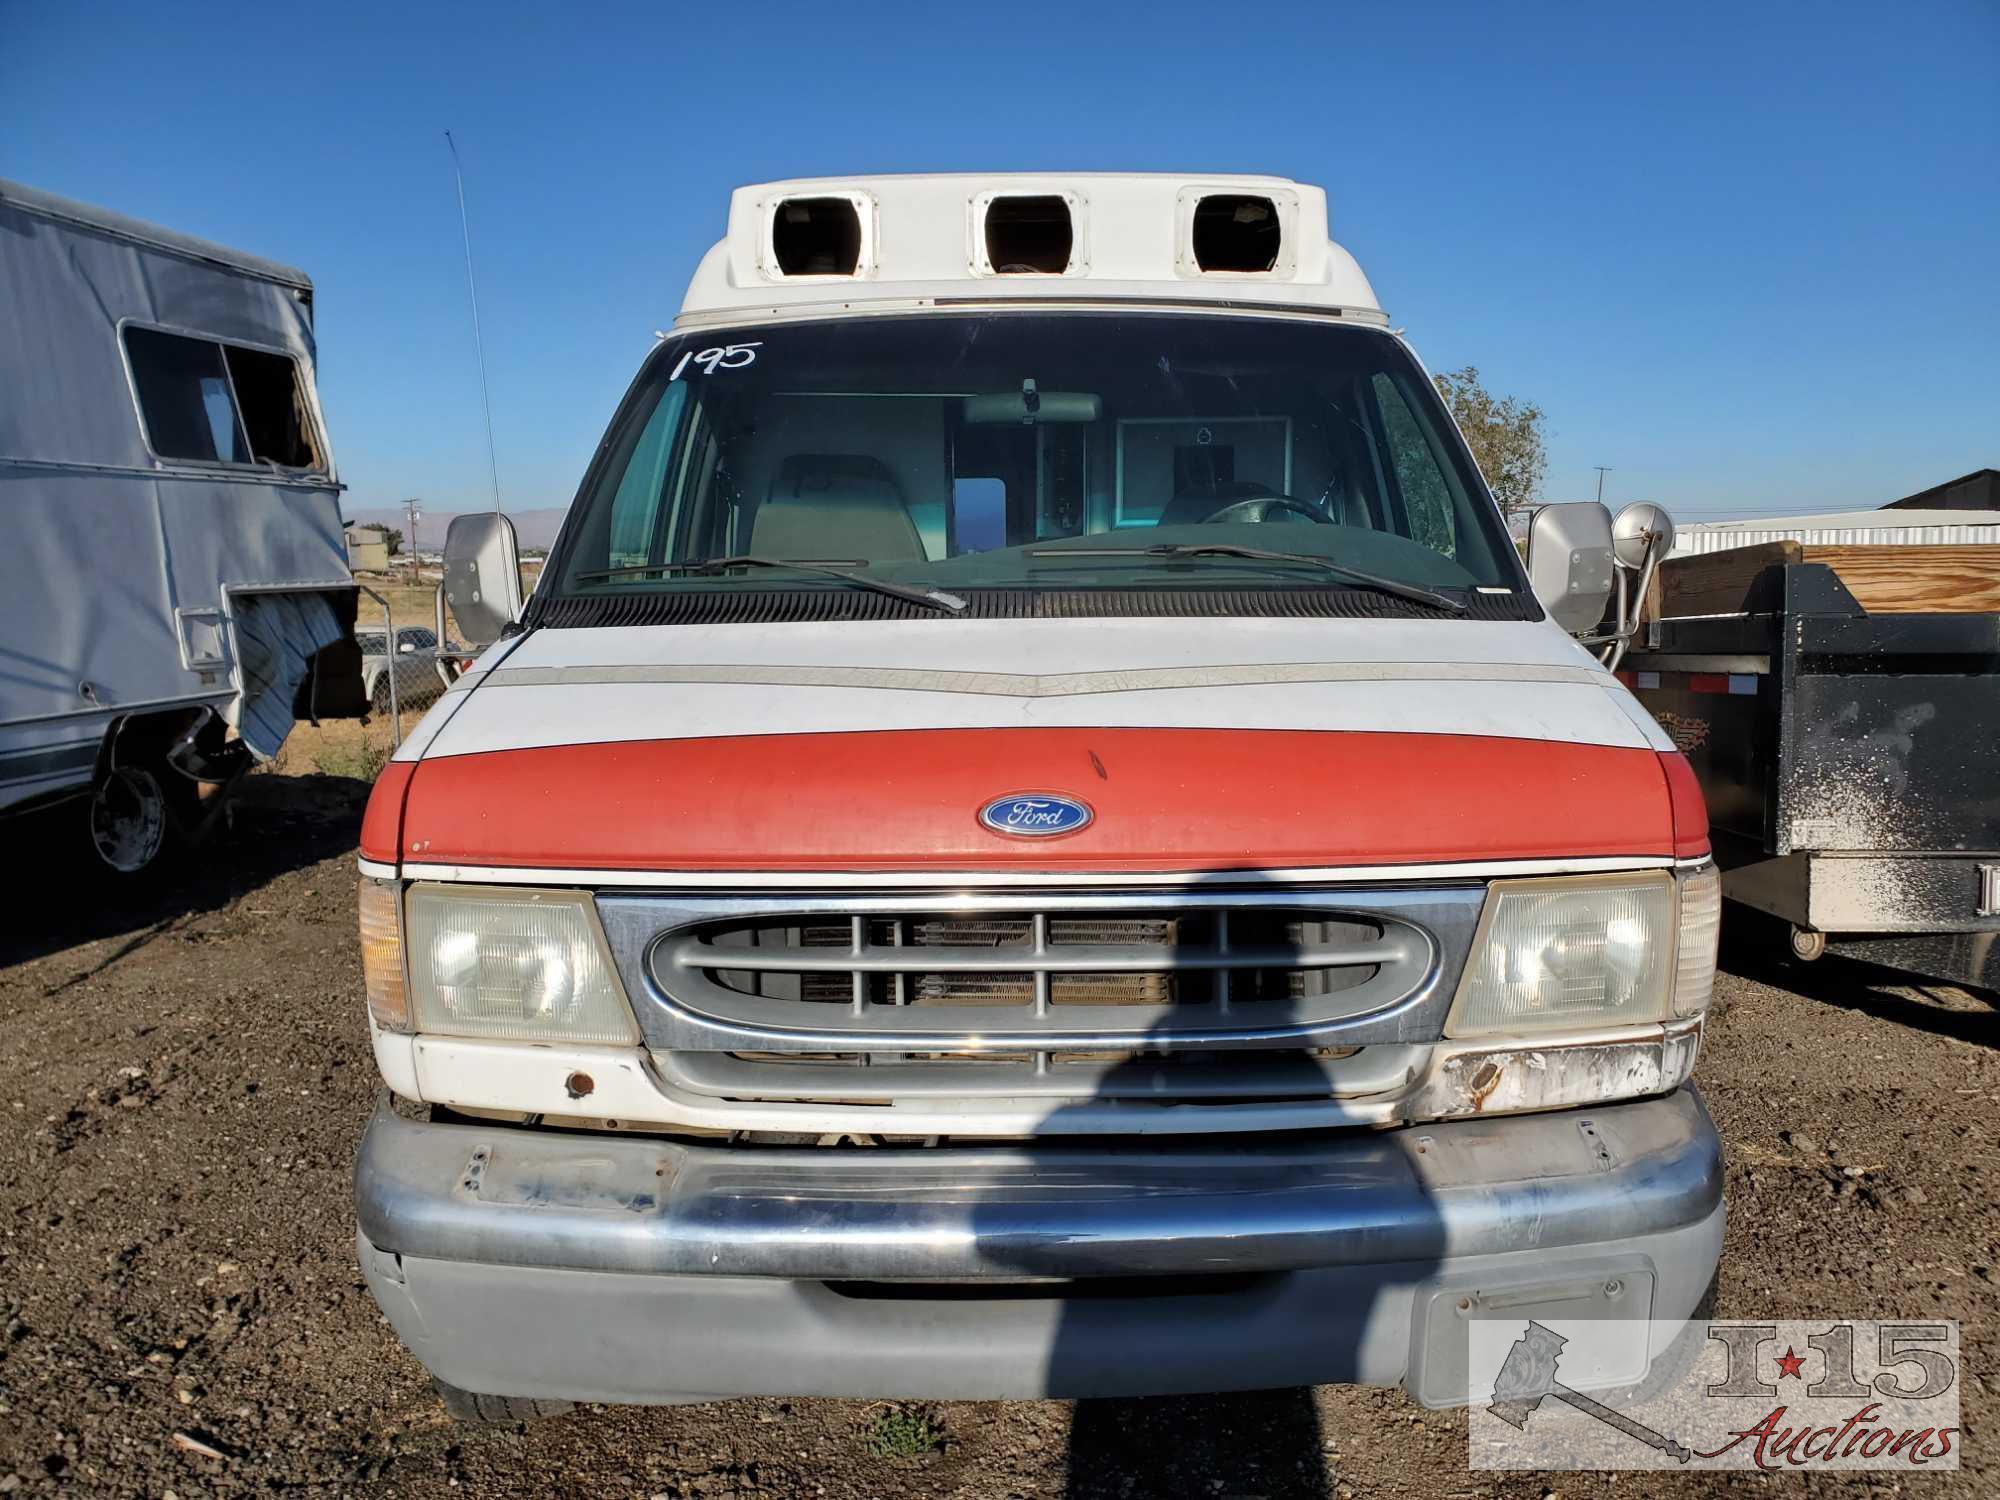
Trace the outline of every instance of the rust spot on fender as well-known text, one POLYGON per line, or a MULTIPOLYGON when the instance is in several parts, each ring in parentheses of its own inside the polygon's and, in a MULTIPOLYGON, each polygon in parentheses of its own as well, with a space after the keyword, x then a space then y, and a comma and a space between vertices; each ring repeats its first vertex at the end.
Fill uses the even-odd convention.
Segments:
POLYGON ((1475 1112, 1482 1110, 1485 1102, 1499 1085, 1503 1076, 1503 1070, 1494 1060, 1488 1059, 1475 1072, 1468 1085, 1472 1107, 1475 1112))

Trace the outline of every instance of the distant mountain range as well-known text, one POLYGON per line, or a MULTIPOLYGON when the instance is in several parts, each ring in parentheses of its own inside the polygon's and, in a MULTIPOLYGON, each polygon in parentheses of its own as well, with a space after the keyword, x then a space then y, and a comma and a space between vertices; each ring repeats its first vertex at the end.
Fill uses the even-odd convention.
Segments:
MULTIPOLYGON (((507 514, 515 526, 520 548, 545 550, 551 546, 567 508, 563 508, 509 509, 507 514)), ((448 525, 456 513, 425 509, 419 522, 417 544, 425 553, 441 550, 448 525)), ((407 532, 405 512, 399 508, 354 511, 345 516, 348 525, 380 525, 407 532)))

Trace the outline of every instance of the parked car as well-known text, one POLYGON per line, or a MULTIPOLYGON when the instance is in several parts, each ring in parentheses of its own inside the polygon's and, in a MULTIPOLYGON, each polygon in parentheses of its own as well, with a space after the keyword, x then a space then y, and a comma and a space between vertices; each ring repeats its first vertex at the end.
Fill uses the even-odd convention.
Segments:
MULTIPOLYGON (((430 628, 418 626, 398 626, 395 630, 397 649, 394 658, 394 682, 401 708, 428 703, 442 692, 445 684, 438 671, 439 649, 436 635, 430 628)), ((390 685, 391 656, 387 650, 387 636, 383 631, 362 629, 355 635, 362 652, 363 681, 373 712, 387 714, 391 708, 390 685)))
POLYGON ((661 1402, 749 1394, 956 1398, 1123 1396, 1345 1382, 1404 1385, 1426 1404, 1468 1399, 1468 1317, 1625 1320, 1635 1333, 1592 1381, 1631 1383, 1711 1287, 1724 1231, 1719 1141, 1690 1077, 1711 993, 1719 896, 1699 788, 1672 742, 1572 633, 1595 639, 1623 559, 1602 506, 1548 506, 1534 518, 1526 568, 1447 409, 1328 225, 1322 191, 1273 177, 1085 176, 852 178, 749 186, 613 419, 530 599, 504 518, 454 518, 444 573, 457 631, 485 650, 380 775, 361 831, 361 937, 373 1052, 390 1094, 367 1125, 354 1177, 361 1266, 377 1302, 460 1416, 513 1420, 576 1401, 661 1402))

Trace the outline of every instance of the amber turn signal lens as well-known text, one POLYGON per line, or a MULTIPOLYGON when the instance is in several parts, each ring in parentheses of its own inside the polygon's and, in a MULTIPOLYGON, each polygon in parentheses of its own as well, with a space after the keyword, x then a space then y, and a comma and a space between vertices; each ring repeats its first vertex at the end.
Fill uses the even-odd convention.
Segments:
POLYGON ((359 889, 359 930, 367 1004, 373 1021, 384 1030, 407 1032, 410 1028, 408 998, 400 920, 400 894, 398 882, 362 877, 359 889))

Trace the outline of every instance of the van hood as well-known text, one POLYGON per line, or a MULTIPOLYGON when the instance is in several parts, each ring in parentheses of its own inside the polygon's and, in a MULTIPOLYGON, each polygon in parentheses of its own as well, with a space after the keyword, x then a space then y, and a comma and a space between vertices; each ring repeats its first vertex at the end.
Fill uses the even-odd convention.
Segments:
POLYGON ((412 754, 453 756, 548 746, 647 740, 948 728, 1132 727, 1391 731, 1475 735, 1619 746, 1667 745, 1616 681, 1566 635, 1544 622, 1289 620, 1232 618, 930 621, 539 630, 465 678, 469 693, 450 715, 433 714, 412 737, 412 754))
POLYGON ((489 654, 406 740, 384 784, 402 783, 395 819, 372 804, 363 855, 461 867, 596 870, 1226 869, 1672 853, 1671 813, 1658 753, 1672 746, 1619 683, 1556 628, 1540 622, 1083 619, 540 630, 489 654), (1059 794, 1091 809, 1089 824, 1055 838, 1014 838, 981 824, 980 809, 1002 795, 1059 794))

